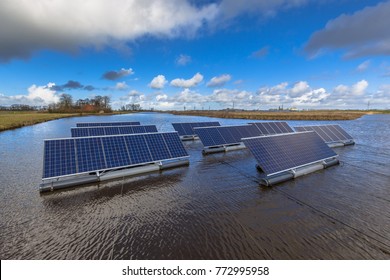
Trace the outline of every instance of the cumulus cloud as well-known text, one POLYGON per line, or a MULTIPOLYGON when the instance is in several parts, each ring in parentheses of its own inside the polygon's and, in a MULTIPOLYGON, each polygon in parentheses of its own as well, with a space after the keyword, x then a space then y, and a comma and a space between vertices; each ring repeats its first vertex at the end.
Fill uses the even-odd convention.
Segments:
POLYGON ((168 81, 166 79, 164 75, 159 75, 155 77, 154 77, 148 86, 154 89, 163 89, 165 85, 168 81))
POLYGON ((351 86, 341 85, 336 86, 333 92, 338 98, 349 98, 358 97, 364 95, 368 86, 368 82, 366 80, 362 80, 358 82, 351 86))
POLYGON ((184 66, 190 63, 192 59, 190 56, 182 54, 181 53, 177 59, 176 58, 176 63, 177 65, 184 66))
POLYGON ((173 80, 172 80, 170 84, 175 87, 189 88, 193 87, 197 85, 201 82, 203 81, 203 75, 199 74, 201 73, 196 73, 192 78, 187 80, 178 78, 173 80))
POLYGON ((127 86, 126 82, 117 82, 115 86, 115 89, 118 90, 126 90, 128 88, 128 84, 127 86))
POLYGON ((23 104, 33 106, 42 106, 47 105, 51 103, 59 101, 59 97, 57 93, 54 89, 55 83, 49 83, 43 86, 32 85, 27 89, 28 93, 24 95, 22 94, 18 95, 8 96, 0 93, 0 104, 6 106, 14 104, 23 104))
POLYGON ((226 84, 227 82, 231 80, 231 75, 227 74, 225 74, 215 77, 213 77, 207 84, 208 87, 213 87, 222 86, 226 84))
POLYGON ((123 68, 119 69, 121 70, 115 71, 109 71, 105 72, 102 76, 103 79, 110 80, 116 80, 120 78, 121 78, 134 74, 134 72, 132 68, 127 69, 123 68))
POLYGON ((172 37, 192 34, 207 22, 213 19, 217 13, 217 4, 206 4, 201 7, 196 7, 187 1, 177 0, 168 1, 152 0, 144 1, 122 0, 119 5, 116 1, 96 0, 92 1, 62 0, 49 1, 45 0, 28 1, 20 0, 1 0, 0 5, 0 33, 1 42, 0 47, 0 60, 7 61, 13 58, 27 58, 36 51, 43 49, 48 49, 64 51, 74 51, 81 47, 88 47, 93 46, 97 48, 123 46, 123 42, 131 41, 146 35, 172 37))
POLYGON ((385 55, 390 55, 390 34, 388 26, 390 26, 390 1, 386 1, 378 4, 372 7, 367 7, 350 15, 343 14, 327 23, 324 29, 318 31, 313 34, 306 45, 305 50, 310 56, 314 56, 322 51, 336 49, 346 50, 345 58, 353 58, 366 56, 385 55))
POLYGON ((156 101, 163 101, 168 99, 168 96, 165 94, 160 94, 156 96, 156 101))

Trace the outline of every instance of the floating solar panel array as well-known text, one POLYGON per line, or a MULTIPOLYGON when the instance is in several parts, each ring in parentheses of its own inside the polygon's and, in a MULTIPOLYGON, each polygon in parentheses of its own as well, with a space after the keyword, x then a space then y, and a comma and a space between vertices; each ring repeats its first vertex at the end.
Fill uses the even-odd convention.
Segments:
POLYGON ((183 140, 187 138, 193 139, 196 135, 194 128, 201 127, 209 127, 220 126, 220 122, 194 122, 192 123, 172 123, 173 128, 174 126, 175 131, 177 131, 183 140))
POLYGON ((217 152, 240 148, 245 148, 245 146, 239 146, 242 144, 242 138, 248 137, 252 137, 261 135, 259 131, 255 126, 251 125, 235 125, 231 126, 210 127, 198 128, 193 128, 204 146, 203 153, 217 152), (232 147, 234 146, 238 146, 240 147, 232 147))
POLYGON ((81 127, 71 128, 71 137, 85 137, 94 136, 113 135, 130 134, 147 133, 151 133, 158 132, 155 125, 136 125, 134 126, 109 126, 103 127, 105 126, 99 127, 81 127))
POLYGON ((337 154, 327 146, 315 132, 299 132, 295 133, 280 134, 242 139, 245 145, 250 151, 258 162, 260 169, 268 176, 263 180, 268 184, 272 184, 277 183, 324 168, 331 165, 338 163, 337 154))
POLYGON ((158 163, 167 160, 186 158, 188 155, 176 131, 166 133, 156 133, 125 135, 59 139, 45 140, 44 145, 44 158, 43 179, 57 178, 67 176, 95 172, 100 172, 115 169, 136 166, 151 163, 158 163))
POLYGON ((299 132, 304 131, 314 131, 322 138, 324 142, 328 144, 329 146, 350 145, 354 144, 354 141, 352 136, 350 135, 343 129, 338 125, 316 125, 312 126, 300 126, 294 127, 295 130, 299 132))
POLYGON ((285 133, 289 133, 294 132, 292 128, 285 122, 258 122, 256 123, 250 123, 252 124, 258 128, 262 135, 269 135, 285 133))
POLYGON ((77 123, 76 126, 77 127, 94 127, 99 126, 97 127, 104 126, 127 126, 136 125, 140 125, 140 122, 85 122, 81 123, 77 123))

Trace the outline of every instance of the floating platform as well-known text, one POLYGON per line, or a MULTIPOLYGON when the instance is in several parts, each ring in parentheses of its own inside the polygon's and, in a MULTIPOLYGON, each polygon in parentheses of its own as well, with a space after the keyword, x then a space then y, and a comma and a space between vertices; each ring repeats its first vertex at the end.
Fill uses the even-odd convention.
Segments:
POLYGON ((183 141, 190 141, 199 140, 199 137, 196 135, 183 135, 185 136, 180 136, 180 139, 183 141))
POLYGON ((120 178, 140 175, 142 174, 154 172, 181 166, 189 165, 189 161, 188 158, 173 161, 169 161, 144 165, 137 166, 115 170, 106 171, 94 173, 78 175, 69 177, 64 177, 53 179, 48 180, 44 180, 39 186, 39 192, 47 192, 77 186, 104 181, 120 178))
MULTIPOLYGON (((339 160, 336 158, 331 158, 333 159, 328 159, 321 162, 316 163, 301 167, 280 173, 272 176, 268 176, 264 178, 262 178, 260 183, 265 186, 271 186, 291 180, 301 176, 305 175, 339 164, 339 160)), ((262 171, 259 166, 257 166, 258 170, 262 171)))
POLYGON ((237 150, 244 149, 247 147, 242 143, 237 143, 239 144, 234 144, 218 146, 213 146, 205 147, 202 151, 203 154, 210 154, 215 153, 232 151, 237 150))

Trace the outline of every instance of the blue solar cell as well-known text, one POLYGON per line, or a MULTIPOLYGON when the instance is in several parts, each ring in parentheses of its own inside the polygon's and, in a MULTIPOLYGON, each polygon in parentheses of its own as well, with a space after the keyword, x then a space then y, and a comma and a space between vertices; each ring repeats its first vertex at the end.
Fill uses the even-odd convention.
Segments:
POLYGON ((105 135, 118 135, 120 134, 119 127, 117 126, 112 126, 110 127, 104 127, 105 135))
POLYGON ((215 146, 216 145, 212 137, 209 132, 212 128, 195 128, 195 131, 198 136, 200 139, 202 143, 205 147, 215 146))
POLYGON ((175 131, 177 131, 180 136, 184 136, 185 134, 185 132, 183 128, 181 123, 172 123, 173 128, 174 126, 175 131))
POLYGON ((231 132, 232 130, 231 128, 226 126, 225 127, 221 126, 223 127, 218 127, 217 129, 219 132, 221 136, 222 136, 226 143, 232 144, 241 142, 241 140, 236 137, 233 136, 231 132))
POLYGON ((218 122, 197 122, 193 123, 172 123, 172 125, 177 132, 178 132, 180 136, 185 136, 196 135, 195 130, 193 129, 200 127, 220 126, 220 123, 218 122))
POLYGON ((77 123, 76 126, 79 127, 88 127, 105 126, 125 126, 136 125, 140 125, 140 122, 92 122, 86 122, 84 123, 77 123))
POLYGON ((155 125, 147 125, 145 126, 138 125, 134 126, 122 126, 94 127, 81 127, 73 128, 71 129, 72 137, 84 137, 92 136, 115 135, 139 133, 157 132, 157 129, 155 125))
POLYGON ((135 133, 133 131, 133 126, 119 126, 118 129, 119 129, 119 133, 122 134, 131 134, 135 133))
POLYGON ((102 144, 101 142, 101 138, 97 138, 75 138, 77 151, 78 173, 102 170, 102 169, 106 169, 106 165, 104 157, 102 144))
POLYGON ((145 127, 143 126, 135 126, 131 127, 133 128, 133 133, 145 133, 146 131, 145 132, 145 127))
POLYGON ((328 143, 348 141, 352 141, 353 140, 351 136, 346 132, 338 125, 316 125, 314 126, 307 126, 295 127, 295 130, 298 131, 306 130, 307 131, 314 131, 322 138, 324 142, 328 143))
POLYGON ((195 125, 191 123, 183 123, 182 126, 184 131, 184 135, 195 135, 195 133, 193 129, 193 127, 196 127, 196 123, 195 125))
POLYGON ((105 135, 105 129, 102 127, 90 127, 92 128, 87 128, 89 132, 89 136, 100 136, 105 135))
POLYGON ((101 138, 102 142, 104 151, 104 153, 107 165, 107 168, 119 167, 123 166, 127 166, 131 165, 131 161, 130 160, 125 142, 123 137, 103 137, 101 138))
POLYGON ((243 139, 244 143, 254 156, 262 169, 267 175, 271 175, 288 170, 337 156, 321 139, 315 132, 304 132, 300 133, 280 134, 272 136, 267 136, 243 139))
POLYGON ((333 129, 337 131, 343 135, 343 138, 340 139, 347 140, 353 140, 353 137, 350 135, 343 129, 338 125, 330 125, 333 129))
POLYGON ((169 152, 163 138, 161 134, 144 134, 145 139, 149 149, 152 156, 153 161, 155 161, 167 159, 172 158, 172 157, 169 152))
POLYGON ((177 133, 163 133, 162 135, 169 150, 172 157, 183 157, 188 156, 188 155, 177 133))
POLYGON ((71 128, 71 136, 74 137, 86 137, 90 136, 89 133, 89 131, 85 129, 75 128, 71 128))
POLYGON ((261 122, 257 123, 251 123, 258 128, 262 135, 268 135, 284 133, 289 133, 294 132, 292 128, 285 122, 261 122))
POLYGON ((109 136, 84 137, 64 139, 46 140, 44 148, 44 159, 43 178, 50 178, 81 173, 87 173, 125 167, 171 159, 179 157, 189 157, 177 133, 152 133, 109 136))
POLYGON ((61 176, 66 175, 72 173, 76 173, 76 164, 74 143, 73 139, 65 139, 63 140, 46 140, 44 144, 44 161, 43 178, 48 178, 61 176))
POLYGON ((144 135, 125 135, 124 138, 130 158, 132 166, 133 165, 142 163, 146 163, 154 161, 153 160, 149 150, 148 146, 144 137, 144 135))
POLYGON ((145 132, 147 133, 151 133, 158 132, 157 127, 154 125, 145 125, 144 128, 145 128, 145 132))

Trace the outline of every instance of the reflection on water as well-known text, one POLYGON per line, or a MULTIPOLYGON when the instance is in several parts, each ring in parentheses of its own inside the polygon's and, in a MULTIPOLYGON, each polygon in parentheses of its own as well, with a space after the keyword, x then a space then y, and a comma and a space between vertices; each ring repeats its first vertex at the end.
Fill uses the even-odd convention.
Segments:
MULTIPOLYGON (((255 168, 256 162, 247 150, 203 156, 201 152, 202 144, 198 141, 184 143, 190 157, 190 166, 154 173, 40 195, 38 191, 42 170, 43 139, 70 137, 70 129, 79 121, 113 121, 134 120, 146 124, 156 124, 160 131, 172 131, 171 122, 182 122, 203 121, 209 118, 149 113, 140 114, 62 119, 0 133, 0 183, 1 195, 0 214, 0 259, 390 259, 390 144, 389 139, 390 115, 371 115, 352 121, 327 122, 291 121, 290 125, 329 123, 338 123, 355 137, 356 145, 334 149, 340 155, 341 165, 269 188, 259 186, 260 175, 255 168)), ((245 124, 246 120, 214 119, 224 124, 245 124)))

